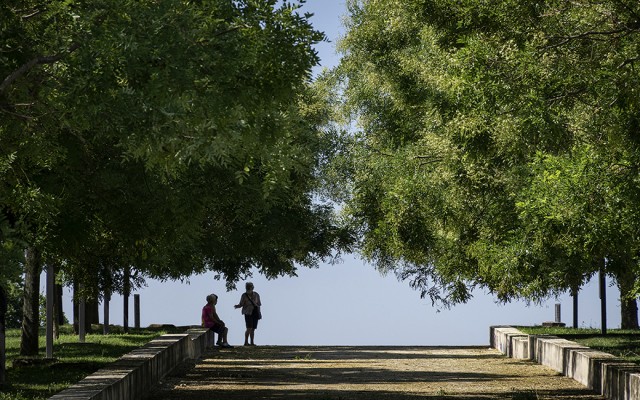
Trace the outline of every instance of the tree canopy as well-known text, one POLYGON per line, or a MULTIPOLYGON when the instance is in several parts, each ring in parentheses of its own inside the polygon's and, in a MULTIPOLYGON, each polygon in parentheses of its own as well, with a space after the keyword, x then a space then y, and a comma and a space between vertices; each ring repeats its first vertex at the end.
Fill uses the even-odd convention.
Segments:
POLYGON ((363 236, 362 249, 381 269, 393 271, 432 298, 446 305, 468 300, 474 286, 486 288, 504 301, 515 298, 534 300, 578 286, 600 267, 599 260, 606 259, 609 273, 637 270, 637 124, 637 71, 640 9, 636 3, 621 1, 538 2, 498 1, 412 1, 374 0, 350 1, 346 35, 340 44, 343 56, 334 78, 344 113, 358 120, 360 130, 350 137, 346 183, 346 212, 363 236))
POLYGON ((297 10, 298 4, 269 1, 177 1, 143 2, 125 0, 113 2, 25 4, 21 2, 3 2, 3 37, 10 38, 2 55, 0 109, 4 116, 1 128, 3 189, 0 194, 4 227, 14 229, 27 243, 42 243, 49 257, 63 264, 68 271, 133 265, 158 278, 178 278, 209 269, 217 270, 232 282, 255 266, 271 277, 295 271, 294 261, 312 266, 317 259, 330 255, 332 246, 348 238, 333 225, 328 207, 312 204, 312 191, 324 140, 309 84, 311 68, 319 62, 312 45, 325 38, 297 10))

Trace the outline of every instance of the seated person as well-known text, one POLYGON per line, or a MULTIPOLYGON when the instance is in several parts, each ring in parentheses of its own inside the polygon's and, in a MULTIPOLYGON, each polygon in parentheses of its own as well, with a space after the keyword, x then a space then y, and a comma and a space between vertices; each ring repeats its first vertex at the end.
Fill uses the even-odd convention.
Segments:
POLYGON ((233 347, 228 344, 227 339, 228 329, 225 324, 219 317, 216 311, 215 305, 217 304, 218 296, 214 294, 211 294, 206 297, 207 304, 202 308, 202 326, 209 329, 213 332, 218 334, 218 340, 216 344, 224 348, 228 348, 233 347))

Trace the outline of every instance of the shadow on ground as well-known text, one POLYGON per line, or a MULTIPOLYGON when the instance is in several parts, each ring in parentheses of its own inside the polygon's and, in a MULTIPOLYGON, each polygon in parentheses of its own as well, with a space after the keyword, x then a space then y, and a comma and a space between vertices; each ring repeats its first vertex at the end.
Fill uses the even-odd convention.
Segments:
POLYGON ((148 399, 198 399, 313 399, 337 400, 358 399, 521 399, 602 399, 576 382, 542 366, 529 362, 515 362, 486 347, 268 347, 243 347, 227 350, 210 350, 198 363, 181 369, 163 381, 150 395, 148 399))

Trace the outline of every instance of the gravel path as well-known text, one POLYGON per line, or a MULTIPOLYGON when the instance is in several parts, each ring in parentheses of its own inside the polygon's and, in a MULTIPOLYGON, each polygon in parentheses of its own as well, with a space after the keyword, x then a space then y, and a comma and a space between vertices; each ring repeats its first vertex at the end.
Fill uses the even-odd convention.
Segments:
POLYGON ((164 380, 148 397, 153 400, 170 399, 201 400, 226 399, 304 399, 321 400, 380 399, 520 399, 603 399, 570 378, 565 377, 546 367, 530 362, 506 358, 495 350, 482 347, 260 347, 238 347, 226 350, 210 349, 198 363, 183 368, 164 380))

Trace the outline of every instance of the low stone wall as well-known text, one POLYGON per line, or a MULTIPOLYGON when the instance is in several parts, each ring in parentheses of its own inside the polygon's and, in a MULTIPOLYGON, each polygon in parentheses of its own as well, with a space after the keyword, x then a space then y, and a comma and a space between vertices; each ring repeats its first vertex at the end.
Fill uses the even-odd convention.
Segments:
POLYGON ((490 345, 511 358, 529 359, 538 362, 574 379, 610 400, 640 400, 640 366, 627 362, 610 354, 593 350, 580 344, 550 335, 527 335, 510 326, 495 326, 490 328, 490 345))
POLYGON ((49 400, 61 400, 65 399, 84 400, 107 400, 142 399, 146 393, 164 377, 179 365, 189 359, 198 359, 206 349, 208 343, 213 343, 212 331, 200 328, 188 330, 186 334, 169 334, 156 338, 140 348, 132 351, 107 367, 92 374, 76 384, 49 398, 49 400))

